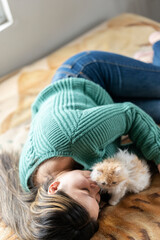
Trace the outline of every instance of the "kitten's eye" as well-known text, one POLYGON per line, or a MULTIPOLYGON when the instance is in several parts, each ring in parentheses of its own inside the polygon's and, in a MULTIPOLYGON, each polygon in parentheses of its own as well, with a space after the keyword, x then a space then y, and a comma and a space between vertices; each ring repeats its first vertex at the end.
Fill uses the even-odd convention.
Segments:
POLYGON ((117 182, 112 182, 112 184, 117 184, 117 182))

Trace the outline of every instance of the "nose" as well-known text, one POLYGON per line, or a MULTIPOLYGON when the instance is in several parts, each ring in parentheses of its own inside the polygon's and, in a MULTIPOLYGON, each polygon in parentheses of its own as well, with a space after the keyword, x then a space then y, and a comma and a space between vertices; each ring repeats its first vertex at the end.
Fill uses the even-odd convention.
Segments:
POLYGON ((96 195, 100 190, 100 188, 97 184, 96 182, 91 181, 90 185, 91 193, 96 195))

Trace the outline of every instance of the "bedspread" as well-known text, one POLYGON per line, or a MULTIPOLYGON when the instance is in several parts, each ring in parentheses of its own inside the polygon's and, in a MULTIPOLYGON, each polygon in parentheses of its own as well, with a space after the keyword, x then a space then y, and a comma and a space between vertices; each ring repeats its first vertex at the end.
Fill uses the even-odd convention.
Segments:
MULTIPOLYGON (((72 55, 84 50, 99 50, 112 52, 122 54, 133 58, 134 53, 141 48, 146 49, 150 49, 151 47, 148 41, 148 36, 156 30, 160 30, 160 24, 144 17, 132 14, 123 14, 103 23, 87 33, 49 55, 9 75, 2 78, 0 82, 0 148, 16 150, 20 151, 27 136, 31 114, 30 107, 36 96, 43 88, 49 84, 53 75, 62 62, 72 55)), ((116 206, 106 206, 102 209, 99 220, 100 226, 99 230, 92 239, 97 240, 156 240, 160 240, 160 175, 154 175, 151 187, 147 190, 139 194, 129 194, 116 206)), ((18 238, 14 232, 0 220, 0 240, 14 240, 18 238)))

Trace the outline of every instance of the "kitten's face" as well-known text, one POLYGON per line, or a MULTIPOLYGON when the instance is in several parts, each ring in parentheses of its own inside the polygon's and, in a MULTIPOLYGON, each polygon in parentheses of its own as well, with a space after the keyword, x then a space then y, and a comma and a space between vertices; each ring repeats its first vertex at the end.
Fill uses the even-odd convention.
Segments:
POLYGON ((96 181, 100 187, 102 189, 108 191, 114 188, 120 184, 121 182, 125 180, 125 178, 123 175, 123 170, 121 164, 113 159, 109 159, 111 160, 105 160, 101 163, 96 164, 93 168, 91 175, 92 180, 96 181))

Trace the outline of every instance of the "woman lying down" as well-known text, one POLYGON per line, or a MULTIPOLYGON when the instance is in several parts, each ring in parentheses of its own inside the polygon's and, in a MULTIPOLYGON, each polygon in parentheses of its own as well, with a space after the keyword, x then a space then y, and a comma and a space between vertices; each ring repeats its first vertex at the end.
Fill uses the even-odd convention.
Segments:
MULTIPOLYGON (((102 191, 111 193, 110 205, 114 205, 118 203, 127 191, 139 192, 148 187, 150 183, 150 174, 146 161, 154 161, 160 172, 160 129, 157 125, 160 121, 160 57, 156 53, 152 64, 146 63, 120 55, 99 51, 91 51, 78 53, 62 64, 53 77, 51 84, 40 92, 32 106, 32 120, 30 130, 19 159, 17 155, 5 153, 1 154, 0 184, 1 188, 1 211, 5 222, 11 226, 21 239, 34 240, 89 240, 98 229, 99 205, 102 191), (121 145, 121 136, 128 134, 133 143, 126 146, 121 145), (136 156, 141 156, 145 161, 136 156)), ((153 45, 154 53, 160 52, 160 40, 153 45)))

